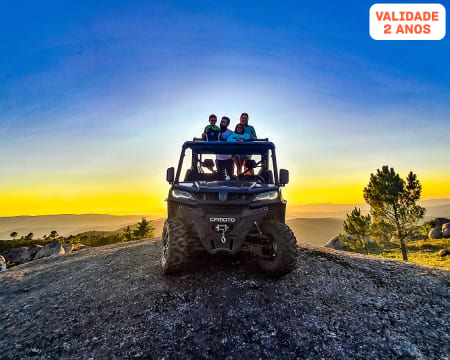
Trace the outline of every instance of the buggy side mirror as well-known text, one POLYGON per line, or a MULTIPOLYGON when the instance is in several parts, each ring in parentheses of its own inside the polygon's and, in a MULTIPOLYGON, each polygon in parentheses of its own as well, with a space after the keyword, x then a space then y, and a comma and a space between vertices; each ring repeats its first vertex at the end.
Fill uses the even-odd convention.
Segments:
POLYGON ((279 181, 281 185, 285 185, 289 183, 289 171, 285 169, 280 169, 279 181))
POLYGON ((170 183, 172 184, 174 181, 175 175, 175 171, 174 167, 171 167, 167 169, 166 176, 166 180, 170 183))
POLYGON ((215 160, 209 159, 205 159, 202 164, 204 166, 209 169, 213 169, 215 164, 214 161, 215 160))

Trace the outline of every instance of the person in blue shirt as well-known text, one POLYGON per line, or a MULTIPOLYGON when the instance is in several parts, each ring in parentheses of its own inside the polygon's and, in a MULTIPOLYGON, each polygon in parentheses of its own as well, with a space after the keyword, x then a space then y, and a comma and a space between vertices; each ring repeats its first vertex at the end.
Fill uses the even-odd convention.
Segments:
MULTIPOLYGON (((235 132, 230 135, 227 139, 227 141, 231 142, 246 141, 250 140, 250 136, 244 132, 244 128, 245 129, 243 124, 239 123, 240 124, 237 124, 235 128, 235 132)), ((237 156, 233 157, 234 162, 236 165, 237 170, 237 174, 238 176, 242 173, 242 169, 243 163, 246 158, 245 154, 244 156, 237 156)))
POLYGON ((228 136, 227 141, 234 142, 241 141, 245 141, 250 140, 250 136, 249 135, 245 133, 245 129, 243 124, 240 123, 236 125, 235 130, 232 134, 228 136))
MULTIPOLYGON (((249 117, 248 113, 242 113, 240 117, 240 123, 245 126, 244 127, 244 132, 249 135, 249 139, 252 140, 257 139, 256 133, 254 127, 250 125, 248 125, 249 117)), ((249 160, 253 157, 251 155, 247 155, 245 159, 241 159, 245 170, 245 160, 249 160)), ((253 175, 255 171, 251 170, 248 172, 253 175)))
POLYGON ((248 113, 242 113, 240 117, 240 122, 243 126, 244 124, 244 132, 249 135, 250 140, 257 139, 256 133, 254 127, 248 124, 249 118, 249 117, 248 113))

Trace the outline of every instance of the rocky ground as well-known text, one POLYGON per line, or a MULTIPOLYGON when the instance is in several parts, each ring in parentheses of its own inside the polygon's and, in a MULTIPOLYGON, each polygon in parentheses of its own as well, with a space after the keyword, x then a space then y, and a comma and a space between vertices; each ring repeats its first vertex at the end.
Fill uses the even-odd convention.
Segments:
POLYGON ((450 271, 369 257, 305 245, 300 247, 298 269, 281 280, 268 279, 259 274, 251 261, 241 257, 230 259, 204 256, 192 272, 179 276, 163 277, 159 264, 160 243, 153 239, 89 249, 54 258, 45 258, 15 267, 0 275, 0 359, 113 359, 117 358, 194 359, 204 358, 235 359, 249 358, 278 359, 448 359, 450 339, 450 271))

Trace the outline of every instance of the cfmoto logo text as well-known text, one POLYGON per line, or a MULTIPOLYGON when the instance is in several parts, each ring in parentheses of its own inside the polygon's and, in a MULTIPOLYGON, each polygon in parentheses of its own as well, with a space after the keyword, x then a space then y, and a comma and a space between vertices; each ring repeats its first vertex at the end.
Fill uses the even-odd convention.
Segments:
POLYGON ((233 223, 237 220, 235 218, 227 217, 210 217, 210 222, 217 223, 215 222, 226 223, 233 223))

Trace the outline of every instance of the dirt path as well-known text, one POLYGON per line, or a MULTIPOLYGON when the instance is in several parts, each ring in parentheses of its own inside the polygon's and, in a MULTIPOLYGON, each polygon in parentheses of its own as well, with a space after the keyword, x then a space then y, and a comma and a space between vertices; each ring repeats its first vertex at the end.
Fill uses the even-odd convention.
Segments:
POLYGON ((181 276, 163 277, 159 265, 160 243, 154 239, 89 249, 57 258, 42 259, 16 267, 0 275, 0 359, 75 359, 156 358, 174 359, 187 358, 252 359, 256 358, 349 359, 448 359, 450 339, 450 271, 344 253, 305 245, 300 248, 297 271, 280 280, 270 280, 259 274, 252 262, 242 258, 212 258, 206 255, 193 272, 181 276))

